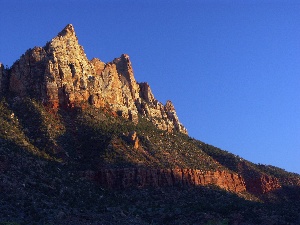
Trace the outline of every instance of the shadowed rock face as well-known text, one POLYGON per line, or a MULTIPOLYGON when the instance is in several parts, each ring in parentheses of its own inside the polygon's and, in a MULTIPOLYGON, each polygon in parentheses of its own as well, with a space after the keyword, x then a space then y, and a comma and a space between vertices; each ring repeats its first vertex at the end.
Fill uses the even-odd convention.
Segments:
POLYGON ((56 109, 59 107, 83 107, 88 104, 94 105, 96 107, 108 107, 119 115, 138 123, 138 114, 148 117, 158 128, 172 132, 174 130, 187 134, 187 130, 179 121, 173 105, 169 100, 165 106, 156 100, 151 91, 150 86, 146 83, 137 83, 134 77, 132 66, 128 55, 124 54, 108 63, 104 63, 100 60, 96 58, 89 61, 86 56, 83 49, 79 44, 73 26, 69 24, 54 38, 43 47, 36 47, 27 51, 21 57, 11 68, 9 83, 9 92, 21 97, 31 97, 43 102, 47 106, 56 109))
POLYGON ((246 188, 248 192, 255 194, 262 194, 270 192, 277 189, 281 188, 281 186, 279 181, 277 178, 268 176, 264 174, 262 174, 262 175, 249 178, 245 178, 246 188))
POLYGON ((282 187, 281 186, 279 179, 275 177, 272 177, 258 171, 253 170, 250 166, 243 162, 240 162, 238 166, 239 170, 239 174, 241 174, 245 180, 246 190, 251 193, 256 194, 262 194, 270 192, 278 189, 282 187))

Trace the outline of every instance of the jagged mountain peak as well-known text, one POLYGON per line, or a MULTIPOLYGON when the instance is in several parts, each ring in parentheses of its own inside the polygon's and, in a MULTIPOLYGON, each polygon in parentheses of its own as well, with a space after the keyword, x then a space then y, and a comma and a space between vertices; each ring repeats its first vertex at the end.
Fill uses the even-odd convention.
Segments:
POLYGON ((69 25, 66 25, 64 29, 57 35, 59 36, 76 36, 74 26, 71 24, 67 24, 69 25))
POLYGON ((175 110, 170 110, 154 98, 149 85, 140 84, 135 79, 133 70, 129 55, 123 54, 119 57, 108 63, 104 63, 100 60, 95 58, 89 62, 83 48, 79 43, 72 24, 68 24, 65 28, 44 47, 36 47, 28 51, 12 66, 9 78, 8 92, 21 97, 30 97, 42 102, 49 107, 56 109, 60 107, 84 107, 88 104, 97 108, 104 107, 108 107, 117 114, 130 120, 137 124, 139 114, 148 117, 158 128, 170 131, 178 131, 183 133, 187 133, 186 128, 180 123, 176 114, 175 110))

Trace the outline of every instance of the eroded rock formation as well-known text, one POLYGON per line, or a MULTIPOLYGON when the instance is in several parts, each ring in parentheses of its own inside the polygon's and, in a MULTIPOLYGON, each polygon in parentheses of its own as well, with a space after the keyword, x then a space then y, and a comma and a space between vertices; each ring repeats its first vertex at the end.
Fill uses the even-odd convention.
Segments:
POLYGON ((164 105, 156 100, 151 91, 150 86, 146 83, 139 83, 135 80, 131 63, 128 55, 122 54, 119 58, 115 58, 112 62, 105 63, 96 58, 89 61, 86 56, 83 48, 79 44, 73 26, 69 24, 54 38, 43 47, 36 47, 27 51, 21 57, 11 68, 9 83, 9 91, 20 97, 31 97, 43 102, 46 105, 55 109, 59 107, 84 107, 87 103, 96 107, 108 107, 119 115, 129 119, 136 123, 138 120, 138 114, 148 117, 158 128, 165 130, 171 131, 175 130, 184 133, 188 132, 179 121, 174 108, 173 104, 169 101, 164 105))
POLYGON ((239 174, 241 174, 245 181, 246 189, 249 192, 255 194, 262 194, 273 191, 282 187, 281 186, 279 179, 275 177, 270 176, 266 174, 256 170, 248 163, 244 162, 240 162, 238 166, 239 174))
POLYGON ((236 173, 224 171, 205 171, 194 169, 161 169, 139 168, 122 168, 120 169, 102 169, 98 171, 85 171, 82 175, 87 178, 95 181, 102 186, 112 189, 121 189, 133 187, 153 187, 176 186, 196 186, 215 185, 223 189, 237 193, 245 191, 257 195, 264 194, 282 188, 277 178, 268 176, 264 174, 257 176, 248 176, 244 177, 236 173))
POLYGON ((263 194, 281 188, 281 186, 279 181, 277 178, 268 176, 264 174, 259 175, 261 176, 256 176, 245 178, 245 182, 247 191, 254 194, 263 194))
POLYGON ((175 186, 182 186, 215 185, 226 190, 238 193, 246 190, 246 187, 243 178, 237 174, 224 171, 204 171, 192 169, 160 169, 138 168, 123 168, 121 169, 104 169, 97 171, 85 171, 82 175, 87 178, 95 181, 106 188, 119 189, 134 187, 152 187, 175 186))

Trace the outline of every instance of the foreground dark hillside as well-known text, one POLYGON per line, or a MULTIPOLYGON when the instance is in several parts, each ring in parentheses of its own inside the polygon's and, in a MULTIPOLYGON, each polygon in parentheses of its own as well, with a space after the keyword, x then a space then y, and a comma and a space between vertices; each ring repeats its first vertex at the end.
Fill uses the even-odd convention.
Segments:
POLYGON ((299 176, 275 167, 254 164, 232 154, 191 138, 179 132, 171 133, 158 129, 145 117, 140 116, 138 125, 125 119, 107 108, 83 107, 53 109, 45 106, 33 99, 25 99, 9 97, 1 100, 0 111, 0 224, 299 224, 300 199, 299 176), (245 189, 237 189, 237 180, 243 184, 245 189), (179 171, 182 177, 176 177, 175 171, 179 171), (229 176, 222 180, 218 174, 229 176), (235 182, 228 184, 229 177, 235 182), (196 181, 197 173, 200 178, 196 181))

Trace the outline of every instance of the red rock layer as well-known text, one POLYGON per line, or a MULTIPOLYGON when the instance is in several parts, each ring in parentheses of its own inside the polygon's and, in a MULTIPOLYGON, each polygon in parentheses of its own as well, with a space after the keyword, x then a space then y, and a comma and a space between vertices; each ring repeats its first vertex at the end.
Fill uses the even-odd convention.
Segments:
POLYGON ((281 188, 281 186, 279 181, 277 178, 268 176, 264 174, 259 175, 261 176, 257 176, 249 178, 245 178, 245 182, 247 191, 254 194, 263 194, 277 189, 281 188))
POLYGON ((248 192, 258 195, 273 191, 282 187, 281 186, 279 179, 275 177, 270 176, 255 169, 251 164, 244 162, 240 162, 238 166, 239 174, 241 174, 245 181, 246 188, 248 192))
POLYGON ((147 187, 182 186, 194 186, 215 185, 226 190, 238 193, 246 190, 246 187, 243 178, 237 174, 224 171, 204 171, 192 169, 158 169, 136 168, 123 168, 121 169, 105 169, 95 172, 91 171, 85 172, 83 176, 87 177, 95 181, 106 188, 117 189, 121 189, 133 187, 138 187, 142 188, 147 187))

